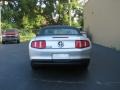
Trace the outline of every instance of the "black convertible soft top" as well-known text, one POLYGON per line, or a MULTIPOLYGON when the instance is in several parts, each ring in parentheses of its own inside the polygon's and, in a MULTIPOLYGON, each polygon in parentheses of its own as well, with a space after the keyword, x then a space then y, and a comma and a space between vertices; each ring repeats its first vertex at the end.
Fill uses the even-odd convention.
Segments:
POLYGON ((74 29, 79 30, 79 29, 71 26, 65 25, 49 25, 44 27, 41 29, 53 28, 63 28, 74 29))
POLYGON ((62 35, 80 35, 80 30, 79 29, 71 26, 67 26, 67 25, 50 25, 50 26, 46 26, 40 29, 37 35, 39 36, 39 35, 61 35, 61 32, 62 32, 62 35), (55 33, 56 31, 59 31, 57 34, 55 33), (64 30, 65 30, 65 33, 64 30), (55 30, 57 30, 55 31, 55 30), (54 31, 53 31, 54 30, 54 31), (60 31, 59 30, 60 30, 60 31), (55 31, 55 32, 54 31, 55 31))

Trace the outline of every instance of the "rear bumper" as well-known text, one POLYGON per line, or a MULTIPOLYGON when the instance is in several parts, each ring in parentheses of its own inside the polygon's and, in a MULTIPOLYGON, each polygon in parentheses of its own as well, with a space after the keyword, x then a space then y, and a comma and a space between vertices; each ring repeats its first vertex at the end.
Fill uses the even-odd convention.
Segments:
POLYGON ((18 37, 6 38, 5 37, 1 39, 3 40, 1 41, 16 41, 20 39, 18 37))
POLYGON ((81 59, 71 60, 67 59, 69 60, 64 59, 60 60, 61 59, 49 60, 41 60, 33 59, 35 60, 31 60, 31 64, 42 65, 78 65, 89 64, 90 60, 91 59, 81 59))
MULTIPOLYGON (((51 61, 51 60, 56 58, 53 57, 54 54, 68 54, 69 55, 68 59, 73 60, 75 59, 75 60, 79 59, 83 59, 90 58, 91 54, 90 56, 91 52, 91 49, 90 51, 91 48, 87 48, 83 49, 29 49, 29 52, 30 60, 37 60, 41 61, 42 60, 46 61, 47 60, 51 61)), ((64 58, 59 57, 57 58, 56 59, 67 59, 67 58, 62 57, 64 58)))
POLYGON ((3 41, 7 41, 18 40, 20 38, 14 37, 10 38, 2 38, 3 41))

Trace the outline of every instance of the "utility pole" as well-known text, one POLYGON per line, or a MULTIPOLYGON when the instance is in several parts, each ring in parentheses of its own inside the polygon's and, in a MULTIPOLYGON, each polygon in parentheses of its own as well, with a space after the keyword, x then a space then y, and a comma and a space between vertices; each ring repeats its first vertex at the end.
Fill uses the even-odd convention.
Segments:
POLYGON ((68 0, 69 8, 69 24, 71 27, 71 0, 68 0))
POLYGON ((2 1, 0 1, 0 43, 2 40, 2 35, 1 24, 1 15, 2 5, 2 1))

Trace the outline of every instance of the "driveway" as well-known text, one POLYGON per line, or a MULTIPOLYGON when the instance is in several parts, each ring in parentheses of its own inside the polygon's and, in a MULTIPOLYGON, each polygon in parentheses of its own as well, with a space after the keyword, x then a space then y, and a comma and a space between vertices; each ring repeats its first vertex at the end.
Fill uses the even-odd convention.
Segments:
POLYGON ((21 44, 12 44, 0 45, 0 90, 120 90, 120 52, 94 44, 93 46, 92 53, 92 57, 90 65, 88 71, 83 71, 78 68, 78 69, 73 67, 69 68, 61 67, 48 67, 42 68, 36 71, 33 71, 30 66, 30 63, 28 55, 28 43, 25 43, 21 44))

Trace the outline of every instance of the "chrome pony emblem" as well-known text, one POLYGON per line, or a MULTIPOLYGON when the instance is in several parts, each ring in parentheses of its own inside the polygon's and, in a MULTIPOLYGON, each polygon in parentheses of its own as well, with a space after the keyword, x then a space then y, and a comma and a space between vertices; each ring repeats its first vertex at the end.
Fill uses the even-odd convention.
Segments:
POLYGON ((65 44, 61 41, 58 42, 58 47, 62 48, 64 45, 65 44))

